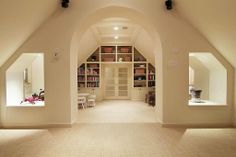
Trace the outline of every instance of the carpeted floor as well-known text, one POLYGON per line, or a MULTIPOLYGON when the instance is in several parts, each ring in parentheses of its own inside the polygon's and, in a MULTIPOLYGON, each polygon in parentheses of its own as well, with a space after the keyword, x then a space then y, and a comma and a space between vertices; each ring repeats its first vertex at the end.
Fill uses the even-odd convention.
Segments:
POLYGON ((154 107, 150 106, 146 103, 140 101, 122 100, 105 100, 107 101, 98 102, 96 106, 95 107, 91 107, 84 109, 79 109, 77 119, 77 123, 153 123, 157 122, 157 119, 154 107))
MULTIPOLYGON (((69 128, 32 129, 13 129, 11 130, 5 129, 0 130, 0 157, 236 157, 236 129, 195 129, 173 128, 163 128, 157 123, 153 123, 155 120, 155 116, 146 117, 135 119, 136 114, 131 114, 129 110, 132 107, 131 103, 129 108, 127 105, 127 111, 123 105, 123 109, 117 108, 118 112, 122 112, 119 118, 114 115, 119 115, 113 107, 114 114, 108 114, 102 117, 99 117, 100 114, 86 121, 86 119, 77 122, 73 127, 69 128), (104 120, 101 118, 110 118, 110 120, 104 120), (129 121, 121 118, 125 116, 129 121)), ((153 108, 139 104, 140 108, 136 108, 137 112, 135 113, 141 112, 141 108, 143 108, 143 112, 153 112, 153 108)), ((96 110, 96 108, 91 108, 79 111, 78 116, 85 117, 92 113, 86 114, 90 110, 96 110), (81 111, 83 115, 80 114, 81 111)), ((108 108, 112 106, 101 106, 97 105, 97 110, 101 110, 100 113, 103 113, 109 112, 108 108)))
POLYGON ((40 130, 0 130, 0 156, 3 157, 236 157, 236 133, 235 129, 188 129, 166 128, 162 128, 160 125, 151 123, 122 123, 98 123, 96 124, 89 123, 85 124, 77 124, 70 128, 59 128, 40 130))

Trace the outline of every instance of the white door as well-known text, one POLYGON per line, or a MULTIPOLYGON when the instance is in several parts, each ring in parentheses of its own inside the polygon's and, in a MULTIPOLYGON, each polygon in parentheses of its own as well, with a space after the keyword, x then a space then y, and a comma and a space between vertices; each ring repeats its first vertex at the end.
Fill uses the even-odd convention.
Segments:
POLYGON ((104 89, 104 93, 105 99, 129 99, 129 79, 131 78, 129 75, 129 66, 128 64, 126 65, 109 65, 105 66, 104 75, 104 84, 105 88, 104 89))

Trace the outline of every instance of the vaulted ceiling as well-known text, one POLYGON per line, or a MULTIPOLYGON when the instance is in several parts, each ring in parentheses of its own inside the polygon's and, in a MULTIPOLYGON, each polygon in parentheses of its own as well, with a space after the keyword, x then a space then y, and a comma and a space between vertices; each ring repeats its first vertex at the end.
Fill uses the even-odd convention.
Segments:
MULTIPOLYGON (((236 67, 236 43, 235 45, 236 37, 236 22, 235 18, 236 12, 234 8, 236 5, 236 0, 174 0, 174 7, 173 14, 179 13, 203 35, 212 45, 236 67)), ((38 1, 26 0, 1 0, 0 3, 0 66, 21 46, 38 27, 44 23, 46 19, 50 17, 59 7, 59 0, 42 0, 38 1)), ((132 32, 127 31, 127 33, 117 32, 120 36, 119 40, 114 40, 113 36, 101 25, 97 25, 94 30, 97 34, 97 40, 101 43, 107 43, 111 37, 113 41, 119 42, 132 41, 136 37, 132 34, 139 29, 138 27, 131 25, 126 25, 130 28, 134 28, 132 32)), ((113 25, 111 23, 112 19, 102 22, 110 23, 109 29, 111 29, 113 25)), ((117 25, 120 26, 124 21, 121 19, 117 25)), ((125 31, 121 26, 121 30, 125 31)))

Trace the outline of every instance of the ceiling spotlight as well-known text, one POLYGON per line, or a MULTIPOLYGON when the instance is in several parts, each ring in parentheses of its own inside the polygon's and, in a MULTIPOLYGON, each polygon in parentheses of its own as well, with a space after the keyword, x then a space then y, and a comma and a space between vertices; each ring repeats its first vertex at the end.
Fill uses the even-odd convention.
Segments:
POLYGON ((116 36, 114 36, 114 39, 118 39, 119 38, 116 34, 116 36))
POLYGON ((117 30, 119 30, 119 28, 120 27, 116 26, 112 29, 117 30))
POLYGON ((68 8, 69 6, 69 0, 61 0, 61 6, 64 8, 68 8))
POLYGON ((166 0, 165 3, 167 10, 171 10, 173 8, 173 4, 172 0, 166 0))

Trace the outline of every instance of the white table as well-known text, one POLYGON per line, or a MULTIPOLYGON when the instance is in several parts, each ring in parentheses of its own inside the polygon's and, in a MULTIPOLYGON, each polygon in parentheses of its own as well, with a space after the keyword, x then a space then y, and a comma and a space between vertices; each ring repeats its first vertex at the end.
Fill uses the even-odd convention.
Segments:
POLYGON ((87 97, 91 94, 87 93, 78 93, 78 96, 81 97, 87 97))
POLYGON ((85 102, 86 106, 87 106, 88 101, 87 103, 88 97, 90 94, 91 93, 78 93, 78 97, 85 97, 86 99, 86 104, 85 102))

